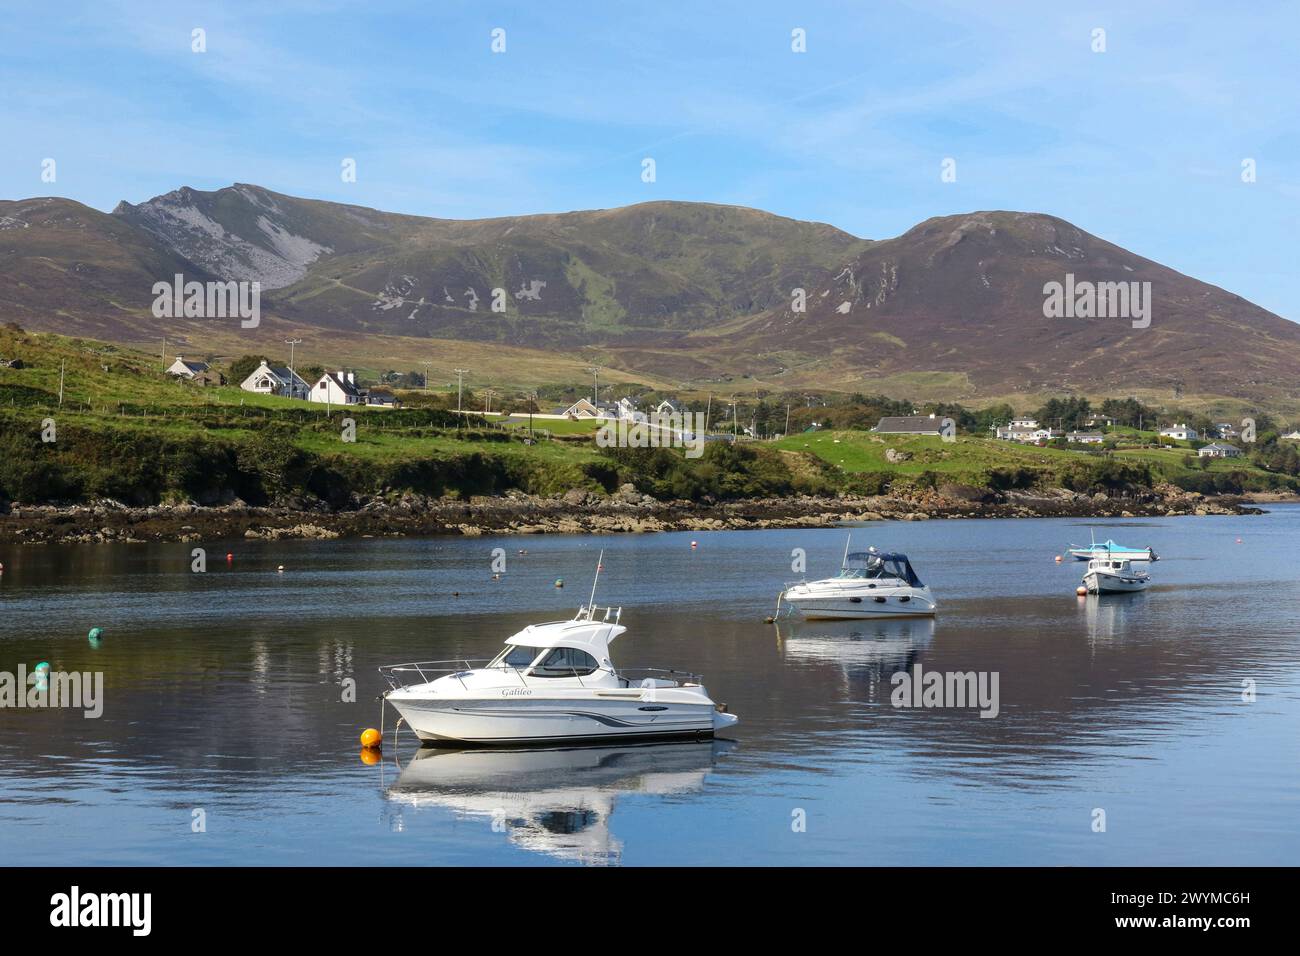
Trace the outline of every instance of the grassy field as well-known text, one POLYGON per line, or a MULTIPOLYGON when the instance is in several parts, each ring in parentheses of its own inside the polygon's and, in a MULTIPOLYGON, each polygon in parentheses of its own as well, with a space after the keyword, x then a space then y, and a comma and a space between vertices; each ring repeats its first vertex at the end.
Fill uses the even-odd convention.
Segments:
MULTIPOLYGON (((1027 468, 1055 472, 1062 467, 1094 458, 1088 452, 1030 445, 972 436, 958 436, 956 442, 946 443, 936 436, 876 435, 868 432, 827 430, 793 435, 774 443, 781 450, 810 452, 834 468, 849 474, 886 472, 916 477, 929 471, 958 481, 982 484, 993 469, 1027 468), (885 456, 890 449, 912 456, 903 462, 891 463, 885 456)), ((1147 464, 1161 477, 1170 480, 1195 473, 1217 473, 1244 472, 1262 477, 1268 474, 1247 461, 1214 459, 1201 469, 1199 462, 1190 470, 1184 463, 1185 456, 1197 454, 1189 446, 1165 449, 1116 449, 1115 458, 1147 464)))

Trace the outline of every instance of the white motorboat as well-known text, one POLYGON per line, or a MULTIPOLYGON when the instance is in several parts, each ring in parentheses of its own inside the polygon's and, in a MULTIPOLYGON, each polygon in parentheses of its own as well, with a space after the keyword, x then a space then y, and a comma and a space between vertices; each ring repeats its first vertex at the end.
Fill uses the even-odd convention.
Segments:
POLYGON ((1089 593, 1095 594, 1118 593, 1130 593, 1144 590, 1150 585, 1150 577, 1148 573, 1134 569, 1127 558, 1107 557, 1091 559, 1082 582, 1089 593))
POLYGON ((1154 562, 1159 560, 1159 556, 1152 547, 1142 548, 1133 548, 1121 545, 1109 539, 1104 542, 1096 542, 1094 536, 1089 546, 1069 546, 1068 553, 1077 560, 1089 561, 1095 558, 1115 557, 1131 561, 1154 562))
POLYGON ((928 587, 919 580, 906 555, 894 552, 879 552, 872 548, 865 552, 848 553, 847 546, 840 573, 834 578, 788 585, 778 599, 778 610, 782 601, 800 610, 806 619, 854 619, 896 617, 926 617, 935 615, 937 606, 928 587))
POLYGON ((598 608, 590 604, 582 606, 572 620, 531 625, 505 640, 505 648, 492 660, 478 667, 468 661, 417 662, 379 668, 391 688, 384 695, 422 742, 453 746, 588 741, 635 738, 704 737, 734 725, 739 719, 711 700, 698 675, 654 668, 620 671, 611 663, 609 645, 627 630, 620 624, 621 608, 598 608))

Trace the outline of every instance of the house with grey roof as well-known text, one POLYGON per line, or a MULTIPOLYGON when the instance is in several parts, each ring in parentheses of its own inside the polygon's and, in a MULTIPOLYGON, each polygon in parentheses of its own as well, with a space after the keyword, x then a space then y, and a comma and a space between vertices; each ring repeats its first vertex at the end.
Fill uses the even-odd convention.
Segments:
POLYGON ((312 387, 292 370, 286 367, 271 367, 264 358, 259 367, 242 382, 240 387, 244 390, 261 394, 267 394, 299 399, 307 399, 312 387))

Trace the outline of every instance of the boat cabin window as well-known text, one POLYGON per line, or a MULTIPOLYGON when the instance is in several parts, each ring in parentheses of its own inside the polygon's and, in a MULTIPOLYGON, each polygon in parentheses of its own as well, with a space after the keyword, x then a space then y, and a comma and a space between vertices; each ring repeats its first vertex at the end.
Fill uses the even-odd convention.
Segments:
POLYGON ((531 664, 538 656, 542 652, 542 648, 519 645, 511 645, 494 660, 491 666, 506 666, 520 668, 524 668, 531 664))
POLYGON ((543 677, 566 677, 590 675, 598 669, 597 661, 590 655, 580 649, 560 647, 554 649, 531 671, 530 676, 543 677))

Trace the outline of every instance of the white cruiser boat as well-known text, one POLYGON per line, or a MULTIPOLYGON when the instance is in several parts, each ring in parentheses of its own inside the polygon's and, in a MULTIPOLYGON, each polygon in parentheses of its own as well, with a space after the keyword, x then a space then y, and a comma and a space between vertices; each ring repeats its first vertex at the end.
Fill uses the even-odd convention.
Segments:
POLYGON ((711 700, 698 675, 663 669, 617 670, 610 660, 609 645, 627 630, 619 624, 621 609, 583 605, 572 620, 531 625, 506 639, 505 648, 492 661, 476 666, 470 661, 417 662, 379 668, 391 688, 383 695, 424 743, 449 746, 590 741, 630 738, 704 737, 734 725, 739 719, 711 700))
POLYGON ((923 584, 912 568, 906 555, 894 552, 879 552, 872 548, 865 552, 847 553, 847 547, 841 570, 837 577, 787 586, 778 599, 778 610, 782 600, 800 610, 806 619, 854 619, 896 617, 926 617, 935 615, 937 606, 928 587, 923 584))
POLYGON ((1107 558, 1095 558, 1090 561, 1082 583, 1089 593, 1095 594, 1118 593, 1128 593, 1145 590, 1150 585, 1150 576, 1146 572, 1135 570, 1128 559, 1111 557, 1107 558))

